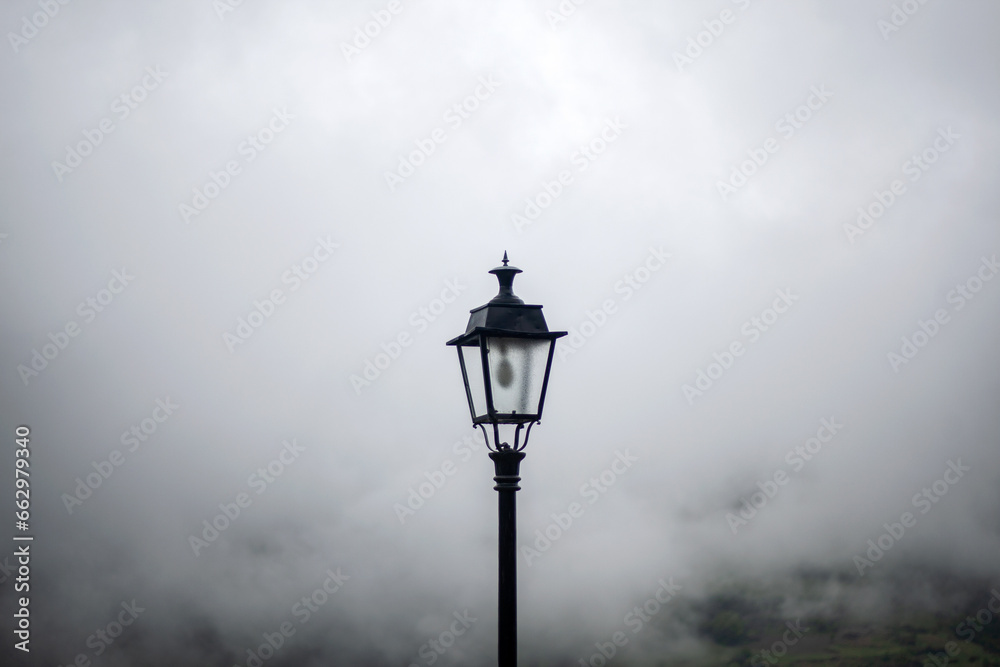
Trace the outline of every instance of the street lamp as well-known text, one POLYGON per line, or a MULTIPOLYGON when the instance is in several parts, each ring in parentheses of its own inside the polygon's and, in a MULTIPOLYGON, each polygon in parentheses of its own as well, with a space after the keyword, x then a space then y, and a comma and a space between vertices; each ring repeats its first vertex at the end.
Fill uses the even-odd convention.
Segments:
POLYGON ((521 270, 509 265, 505 251, 502 266, 490 270, 499 280, 499 293, 487 304, 471 310, 466 332, 446 343, 457 347, 463 380, 474 427, 481 427, 495 467, 495 488, 499 496, 498 667, 515 667, 517 652, 516 603, 516 509, 515 492, 519 490, 519 467, 532 425, 540 422, 556 340, 568 332, 549 332, 540 305, 527 305, 511 291, 513 279, 521 270), (500 425, 514 425, 513 446, 500 438, 500 425), (493 437, 491 446, 487 426, 492 426, 493 437))

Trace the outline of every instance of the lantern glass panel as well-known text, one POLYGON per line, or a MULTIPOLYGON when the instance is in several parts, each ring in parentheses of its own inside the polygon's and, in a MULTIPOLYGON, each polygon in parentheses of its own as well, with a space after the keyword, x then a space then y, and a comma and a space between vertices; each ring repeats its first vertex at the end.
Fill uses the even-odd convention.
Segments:
POLYGON ((463 345, 458 347, 461 359, 468 383, 473 420, 488 414, 487 407, 481 347, 476 343, 475 345, 463 345))
POLYGON ((513 337, 487 337, 488 358, 493 405, 496 412, 500 414, 537 414, 542 391, 551 340, 513 337))

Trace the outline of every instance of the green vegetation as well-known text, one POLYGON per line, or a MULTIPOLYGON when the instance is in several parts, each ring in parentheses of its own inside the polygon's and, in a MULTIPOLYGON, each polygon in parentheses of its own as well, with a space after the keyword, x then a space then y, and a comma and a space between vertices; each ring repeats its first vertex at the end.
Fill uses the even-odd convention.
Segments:
POLYGON ((723 611, 716 614, 709 623, 707 634, 715 643, 726 646, 735 646, 746 640, 746 633, 742 618, 738 613, 731 611, 723 611))
POLYGON ((676 644, 670 638, 696 636, 705 651, 685 656, 640 657, 641 651, 626 651, 612 661, 615 666, 652 665, 659 667, 732 667, 837 665, 841 667, 894 667, 957 666, 1000 667, 1000 615, 985 611, 992 585, 988 582, 944 579, 925 573, 911 573, 894 579, 862 580, 837 573, 811 573, 769 582, 720 582, 705 599, 680 598, 647 630, 660 636, 647 638, 663 647, 676 644), (960 625, 979 614, 977 626, 960 625))

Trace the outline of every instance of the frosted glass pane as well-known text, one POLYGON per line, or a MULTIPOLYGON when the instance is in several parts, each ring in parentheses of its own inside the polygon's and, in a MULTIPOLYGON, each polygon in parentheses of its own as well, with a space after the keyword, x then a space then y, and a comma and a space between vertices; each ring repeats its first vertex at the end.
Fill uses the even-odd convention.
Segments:
POLYGON ((494 408, 498 413, 513 414, 537 414, 541 394, 550 341, 519 338, 490 338, 488 342, 488 357, 494 408))
POLYGON ((472 401, 472 412, 474 418, 487 414, 485 387, 480 347, 476 346, 460 346, 459 350, 462 355, 463 363, 467 375, 472 401))

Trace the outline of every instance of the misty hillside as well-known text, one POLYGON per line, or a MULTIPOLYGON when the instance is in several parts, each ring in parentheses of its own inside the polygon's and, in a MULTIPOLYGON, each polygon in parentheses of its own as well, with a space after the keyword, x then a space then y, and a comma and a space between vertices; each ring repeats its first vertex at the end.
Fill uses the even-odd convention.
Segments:
POLYGON ((988 582, 943 575, 924 568, 862 583, 849 572, 809 571, 768 581, 714 583, 701 599, 680 598, 657 614, 641 637, 624 628, 626 640, 620 647, 601 641, 587 660, 600 664, 596 656, 612 656, 615 665, 676 666, 839 665, 843 666, 890 665, 921 667, 925 665, 1000 665, 1000 589, 988 582))

